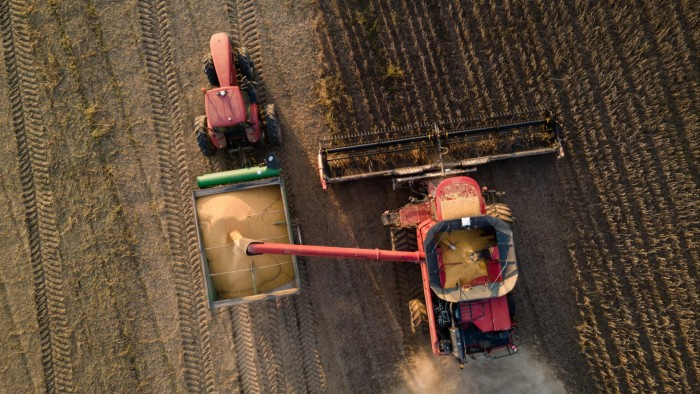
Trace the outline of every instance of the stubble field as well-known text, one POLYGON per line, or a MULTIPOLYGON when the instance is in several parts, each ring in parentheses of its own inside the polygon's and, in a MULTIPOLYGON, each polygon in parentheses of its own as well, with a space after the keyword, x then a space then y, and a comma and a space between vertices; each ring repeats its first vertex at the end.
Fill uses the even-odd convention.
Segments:
POLYGON ((84 0, 38 2, 3 0, 0 5, 3 52, 0 85, 1 152, 0 250, 5 263, 0 271, 1 390, 5 392, 80 391, 334 392, 487 391, 495 389, 588 392, 691 391, 700 378, 698 351, 698 235, 699 79, 700 9, 690 1, 583 2, 347 1, 134 1, 120 2, 84 0), (202 111, 200 87, 207 86, 200 69, 210 34, 226 30, 254 56, 262 99, 276 104, 285 131, 281 157, 293 211, 306 243, 389 248, 388 234, 379 221, 380 212, 406 203, 408 192, 394 192, 386 180, 340 185, 322 193, 315 166, 319 138, 331 134, 542 107, 555 109, 564 130, 566 158, 539 157, 492 164, 472 175, 482 184, 503 191, 516 216, 515 236, 522 275, 515 292, 524 354, 458 370, 454 363, 429 357, 427 337, 406 327, 397 281, 407 277, 390 263, 308 260, 301 265, 302 294, 292 298, 212 311, 206 306, 190 200, 196 175, 232 166, 223 155, 209 162, 197 152, 191 124, 202 111), (505 367, 513 379, 502 382, 505 367))

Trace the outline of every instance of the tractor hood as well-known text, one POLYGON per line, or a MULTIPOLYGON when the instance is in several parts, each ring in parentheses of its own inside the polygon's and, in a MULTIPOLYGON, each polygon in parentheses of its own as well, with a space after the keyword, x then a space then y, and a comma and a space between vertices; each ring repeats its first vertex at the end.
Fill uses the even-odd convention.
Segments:
POLYGON ((515 285, 517 278, 517 265, 513 241, 512 231, 509 225, 499 218, 488 216, 476 216, 438 222, 431 226, 423 238, 430 286, 439 298, 452 302, 483 299, 502 296, 508 293, 515 285), (484 230, 495 234, 493 253, 496 257, 491 264, 497 265, 490 268, 485 282, 472 285, 443 287, 444 279, 444 264, 441 270, 441 263, 444 246, 443 234, 462 231, 472 231, 475 230, 484 230))
POLYGON ((240 88, 236 86, 230 86, 228 87, 223 87, 210 90, 205 93, 205 105, 207 118, 209 127, 224 127, 233 126, 246 121, 246 106, 240 88))

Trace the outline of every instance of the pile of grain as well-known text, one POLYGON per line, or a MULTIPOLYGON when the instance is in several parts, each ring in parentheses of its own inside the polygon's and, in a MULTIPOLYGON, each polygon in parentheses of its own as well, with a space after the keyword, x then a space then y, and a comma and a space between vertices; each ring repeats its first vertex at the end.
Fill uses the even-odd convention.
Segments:
POLYGON ((234 244, 234 237, 241 236, 252 239, 278 243, 291 243, 288 234, 280 191, 277 186, 266 187, 201 197, 197 201, 197 209, 202 240, 205 249, 213 285, 219 299, 237 298, 272 291, 288 284, 294 280, 294 268, 289 256, 266 255, 250 256, 234 244))

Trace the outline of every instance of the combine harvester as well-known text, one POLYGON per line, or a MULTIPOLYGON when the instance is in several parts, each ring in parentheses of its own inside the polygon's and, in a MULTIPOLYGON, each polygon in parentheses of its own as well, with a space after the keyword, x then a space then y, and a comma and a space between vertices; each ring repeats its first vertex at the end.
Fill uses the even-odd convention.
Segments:
MULTIPOLYGON (((562 154, 555 119, 547 117, 538 122, 519 122, 526 129, 538 128, 537 134, 548 146, 536 147, 511 140, 509 146, 523 148, 514 152, 446 162, 447 153, 443 145, 456 146, 469 140, 464 133, 452 137, 439 134, 427 139, 378 141, 353 145, 352 149, 321 150, 321 181, 337 182, 374 176, 403 176, 394 180, 395 185, 405 182, 420 183, 425 187, 425 198, 408 204, 400 209, 385 212, 380 220, 390 228, 394 249, 401 243, 406 250, 386 250, 300 245, 299 231, 291 227, 279 167, 273 153, 267 156, 265 166, 205 175, 198 178, 200 189, 194 192, 200 250, 210 303, 216 307, 295 294, 300 289, 295 256, 307 256, 377 260, 419 264, 432 350, 435 355, 453 355, 462 367, 470 360, 500 357, 515 354, 518 348, 513 342, 513 306, 508 297, 517 280, 518 268, 513 240, 511 210, 504 204, 486 200, 484 190, 471 178, 457 174, 471 170, 472 166, 493 160, 544 153, 562 154), (364 164, 379 162, 369 150, 391 147, 389 155, 396 157, 397 150, 418 150, 413 143, 437 147, 440 162, 407 168, 387 168, 363 174, 356 173, 360 165, 348 165, 348 158, 361 158, 364 164), (350 174, 326 163, 344 160, 343 169, 353 168, 354 173, 350 174), (415 239, 415 246, 403 241, 415 239)), ((514 139, 515 123, 496 128, 496 133, 506 133, 514 139)))

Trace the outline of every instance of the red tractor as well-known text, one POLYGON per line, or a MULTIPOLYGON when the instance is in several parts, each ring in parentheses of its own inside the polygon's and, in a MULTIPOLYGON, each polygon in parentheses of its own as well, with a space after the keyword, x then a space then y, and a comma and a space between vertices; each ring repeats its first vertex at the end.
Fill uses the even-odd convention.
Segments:
POLYGON ((249 164, 244 153, 255 148, 261 150, 267 145, 281 145, 281 132, 273 104, 269 104, 263 109, 259 103, 255 88, 255 72, 252 60, 243 48, 236 49, 227 33, 215 33, 210 40, 211 55, 205 59, 204 71, 211 86, 209 90, 204 89, 206 115, 197 117, 195 121, 195 130, 197 142, 203 155, 209 157, 215 156, 217 150, 224 149, 230 153, 238 152, 244 167, 249 164))

